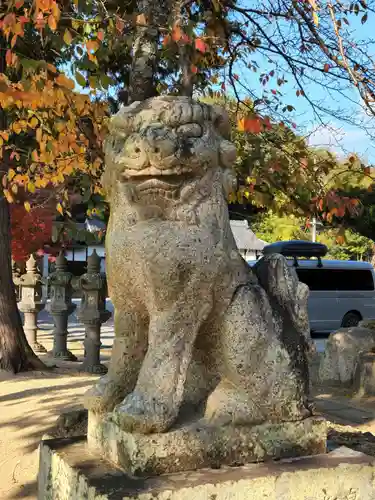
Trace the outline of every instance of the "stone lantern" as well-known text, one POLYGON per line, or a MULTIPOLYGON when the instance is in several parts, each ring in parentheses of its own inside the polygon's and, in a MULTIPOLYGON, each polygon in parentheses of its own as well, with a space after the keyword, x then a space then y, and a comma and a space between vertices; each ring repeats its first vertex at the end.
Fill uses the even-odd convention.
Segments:
POLYGON ((16 299, 18 303, 21 299, 20 292, 20 280, 21 274, 15 261, 12 259, 11 263, 12 273, 12 278, 15 288, 16 299))
POLYGON ((106 279, 104 274, 100 272, 100 258, 94 250, 87 260, 87 272, 75 280, 74 287, 82 292, 82 300, 77 312, 77 318, 85 325, 85 354, 84 361, 82 365, 82 371, 99 374, 103 374, 107 372, 107 368, 100 363, 100 348, 101 344, 100 337, 101 325, 110 318, 111 313, 105 309, 106 303, 106 279))
POLYGON ((69 316, 75 310, 76 306, 72 301, 72 294, 73 290, 72 285, 73 274, 68 271, 67 262, 63 252, 60 253, 55 262, 56 267, 55 272, 51 273, 47 278, 47 282, 50 288, 50 302, 46 308, 53 318, 55 327, 53 333, 53 357, 63 360, 72 361, 78 360, 67 348, 68 322, 69 316))
POLYGON ((19 309, 24 315, 24 329, 29 345, 35 352, 42 353, 47 352, 44 346, 37 342, 37 317, 39 312, 44 309, 45 305, 43 298, 43 284, 41 275, 37 271, 36 260, 32 254, 26 264, 26 274, 22 275, 17 281, 21 291, 21 299, 18 305, 19 309))

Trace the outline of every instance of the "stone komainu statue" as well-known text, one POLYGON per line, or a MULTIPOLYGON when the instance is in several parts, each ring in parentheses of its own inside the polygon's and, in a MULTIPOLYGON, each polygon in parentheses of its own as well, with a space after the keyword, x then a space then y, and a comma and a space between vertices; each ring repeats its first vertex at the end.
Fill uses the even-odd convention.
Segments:
POLYGON ((301 420, 310 415, 307 398, 309 381, 306 354, 308 349, 307 290, 280 255, 269 256, 261 260, 252 272, 239 254, 230 227, 226 198, 232 187, 232 166, 235 159, 235 148, 229 140, 230 123, 224 110, 181 97, 156 97, 121 109, 112 119, 106 147, 106 168, 103 180, 111 208, 106 244, 106 265, 110 295, 115 308, 115 339, 108 373, 85 396, 85 406, 95 412, 113 412, 113 418, 125 430, 147 433, 166 431, 174 424, 182 407, 203 408, 204 418, 214 425, 253 424, 301 420))

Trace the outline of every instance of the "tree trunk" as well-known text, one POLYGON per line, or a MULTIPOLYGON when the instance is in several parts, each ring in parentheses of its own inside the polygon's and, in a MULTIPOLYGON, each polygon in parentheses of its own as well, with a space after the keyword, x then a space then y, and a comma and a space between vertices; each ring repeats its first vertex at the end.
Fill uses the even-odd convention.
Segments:
POLYGON ((17 305, 14 284, 12 279, 11 260, 10 229, 10 220, 8 203, 0 191, 0 370, 16 373, 23 371, 47 369, 46 367, 34 353, 27 342, 23 329, 20 315, 17 305))
POLYGON ((166 30, 171 13, 171 6, 172 0, 139 0, 137 3, 137 11, 138 15, 132 51, 132 66, 130 74, 128 104, 137 101, 142 101, 153 96, 157 95, 156 88, 156 73, 158 58, 158 53, 159 39, 161 32, 166 30))

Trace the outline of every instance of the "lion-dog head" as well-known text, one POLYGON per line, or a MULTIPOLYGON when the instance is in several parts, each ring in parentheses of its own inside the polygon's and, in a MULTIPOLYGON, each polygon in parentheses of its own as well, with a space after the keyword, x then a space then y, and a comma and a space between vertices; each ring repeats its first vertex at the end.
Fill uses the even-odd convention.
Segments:
POLYGON ((229 141, 230 127, 228 116, 221 108, 197 102, 189 98, 183 97, 162 96, 153 98, 124 107, 111 119, 109 134, 105 144, 106 168, 103 178, 103 184, 110 202, 119 188, 131 205, 156 205, 161 207, 179 205, 213 184, 213 180, 219 181, 225 194, 232 189, 233 181, 232 166, 236 156, 235 146, 229 141))

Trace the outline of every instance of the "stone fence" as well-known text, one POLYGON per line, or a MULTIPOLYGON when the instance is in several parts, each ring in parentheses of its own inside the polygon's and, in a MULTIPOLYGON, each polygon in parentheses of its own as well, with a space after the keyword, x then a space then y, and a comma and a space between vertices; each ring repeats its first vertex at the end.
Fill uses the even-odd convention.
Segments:
POLYGON ((100 259, 95 250, 87 259, 87 272, 80 277, 76 277, 68 271, 68 263, 63 252, 56 258, 56 270, 44 279, 38 271, 36 259, 32 254, 26 264, 26 270, 24 274, 18 273, 13 264, 13 280, 15 285, 19 310, 24 314, 24 328, 29 344, 36 353, 45 353, 46 349, 37 341, 37 324, 38 314, 45 308, 52 317, 54 322, 52 355, 55 359, 77 361, 77 359, 67 348, 68 323, 70 315, 76 310, 76 317, 85 326, 84 360, 80 368, 83 371, 98 374, 104 374, 107 370, 105 366, 100 363, 100 339, 101 325, 110 318, 112 312, 106 311, 106 292, 107 288, 105 274, 100 272, 100 259), (73 292, 78 292, 81 301, 78 307, 72 302, 73 292), (48 288, 47 296, 43 292, 43 286, 48 288), (45 301, 48 295, 50 298, 49 302, 45 301))

